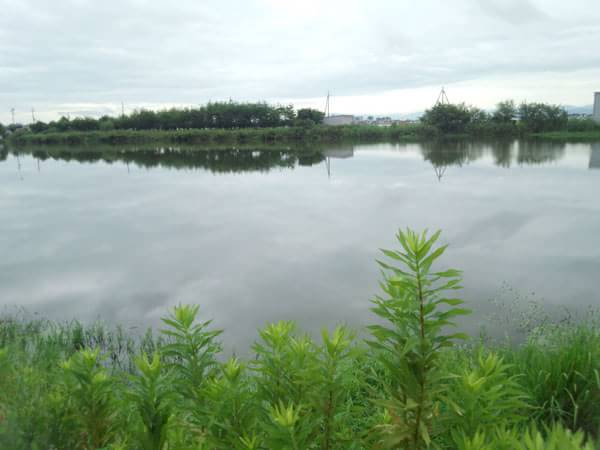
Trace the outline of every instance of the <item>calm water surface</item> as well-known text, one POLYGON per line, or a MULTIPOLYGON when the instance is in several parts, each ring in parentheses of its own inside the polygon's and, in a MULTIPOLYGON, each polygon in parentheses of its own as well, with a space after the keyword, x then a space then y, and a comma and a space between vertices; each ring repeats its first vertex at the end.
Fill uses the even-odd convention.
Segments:
POLYGON ((148 149, 143 151, 117 148, 51 149, 17 153, 1 149, 0 153, 0 305, 19 306, 52 318, 117 321, 132 326, 156 325, 167 308, 178 303, 199 303, 204 314, 225 330, 224 339, 229 347, 243 349, 256 337, 256 328, 276 319, 294 319, 310 331, 344 322, 359 327, 373 321, 368 302, 378 291, 377 249, 395 247, 394 235, 399 227, 443 229, 442 239, 451 244, 443 263, 465 270, 463 297, 475 312, 462 326, 474 334, 497 308, 490 300, 513 302, 523 310, 534 300, 548 309, 565 307, 574 312, 600 305, 600 144, 511 143, 497 144, 459 143, 437 144, 383 144, 307 149, 189 151, 184 149, 148 149))

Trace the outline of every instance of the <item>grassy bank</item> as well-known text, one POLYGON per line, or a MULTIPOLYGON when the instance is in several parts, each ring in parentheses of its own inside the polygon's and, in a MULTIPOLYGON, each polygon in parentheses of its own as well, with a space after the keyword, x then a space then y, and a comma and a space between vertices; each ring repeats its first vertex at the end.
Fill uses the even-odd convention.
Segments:
POLYGON ((558 450, 593 449, 600 422, 600 331, 591 323, 534 328, 525 344, 514 346, 469 341, 459 333, 449 334, 452 319, 469 313, 454 296, 460 284, 460 271, 432 269, 445 248, 436 245, 437 234, 428 237, 408 231, 398 233, 399 250, 384 251, 382 293, 372 302, 373 322, 366 340, 358 339, 353 331, 343 326, 324 332, 318 341, 308 337, 291 322, 274 323, 260 330, 252 349, 254 356, 245 361, 234 358, 222 363, 219 330, 199 320, 198 307, 178 306, 164 320, 161 332, 133 338, 119 328, 108 330, 100 325, 63 324, 15 317, 0 317, 0 448, 21 449, 44 448, 67 449, 363 449, 558 450))
POLYGON ((234 129, 196 129, 174 130, 129 130, 41 133, 24 132, 16 133, 10 137, 10 141, 15 144, 130 144, 155 143, 196 144, 241 144, 300 143, 304 142, 319 143, 334 143, 348 140, 371 141, 415 141, 427 132, 427 128, 419 124, 385 127, 352 125, 335 127, 327 126, 234 129))
POLYGON ((15 146, 40 145, 137 145, 148 144, 207 145, 211 146, 226 145, 270 145, 325 144, 351 142, 419 142, 433 139, 446 138, 458 139, 477 138, 511 139, 519 137, 524 138, 535 138, 569 142, 600 141, 600 130, 586 131, 561 131, 537 133, 528 133, 514 129, 505 133, 479 131, 474 133, 441 134, 430 127, 420 124, 411 124, 398 126, 384 127, 367 125, 331 126, 264 128, 266 129, 213 129, 165 130, 126 130, 46 133, 18 132, 9 137, 8 141, 15 146))

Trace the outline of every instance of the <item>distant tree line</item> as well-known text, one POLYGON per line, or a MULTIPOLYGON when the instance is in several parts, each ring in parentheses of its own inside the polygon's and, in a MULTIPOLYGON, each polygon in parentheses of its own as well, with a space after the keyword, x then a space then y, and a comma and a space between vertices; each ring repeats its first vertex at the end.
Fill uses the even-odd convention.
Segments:
POLYGON ((518 107, 512 99, 498 103, 495 110, 490 113, 476 107, 459 104, 438 104, 426 111, 421 118, 422 123, 433 128, 442 134, 508 134, 562 131, 591 131, 600 129, 590 120, 580 119, 570 120, 566 111, 560 106, 541 103, 522 103, 518 107))
POLYGON ((4 137, 8 134, 19 130, 24 128, 22 124, 12 124, 4 125, 0 122, 0 137, 4 137))
POLYGON ((46 123, 39 120, 28 127, 35 133, 85 131, 140 130, 215 129, 268 128, 290 126, 310 126, 321 123, 324 117, 322 112, 314 109, 306 108, 295 111, 292 105, 283 106, 264 103, 242 103, 230 101, 228 102, 212 102, 196 108, 174 108, 157 111, 143 109, 137 110, 128 115, 113 117, 105 115, 98 119, 87 117, 79 117, 72 119, 63 116, 58 120, 46 123))
MULTIPOLYGON (((541 103, 524 103, 517 105, 512 99, 498 103, 494 111, 488 112, 476 107, 460 104, 438 104, 424 112, 419 125, 394 127, 387 133, 370 126, 362 127, 352 126, 309 129, 314 125, 323 123, 324 113, 315 109, 307 108, 295 110, 292 105, 270 105, 264 102, 252 103, 230 102, 213 102, 194 108, 174 108, 156 111, 142 109, 134 111, 130 114, 113 117, 105 115, 99 118, 83 117, 69 118, 64 116, 55 121, 47 122, 38 121, 25 127, 19 124, 0 125, 0 136, 22 129, 30 133, 19 133, 19 136, 28 136, 34 139, 60 139, 67 136, 64 141, 77 140, 79 132, 116 132, 99 134, 104 136, 129 131, 165 130, 183 134, 174 136, 174 141, 203 138, 184 134, 200 130, 246 130, 251 133, 265 133, 263 141, 277 140, 277 133, 290 131, 273 129, 294 127, 297 139, 302 140, 315 131, 333 137, 355 137, 358 133, 362 138, 381 137, 385 134, 416 135, 421 138, 455 134, 476 135, 514 135, 545 132, 600 132, 600 125, 589 119, 570 119, 563 107, 541 103), (359 128, 360 132, 350 132, 359 128)), ((138 136, 127 137, 114 135, 113 139, 126 141, 137 140, 138 136)), ((213 136, 215 141, 221 140, 221 136, 213 136)))

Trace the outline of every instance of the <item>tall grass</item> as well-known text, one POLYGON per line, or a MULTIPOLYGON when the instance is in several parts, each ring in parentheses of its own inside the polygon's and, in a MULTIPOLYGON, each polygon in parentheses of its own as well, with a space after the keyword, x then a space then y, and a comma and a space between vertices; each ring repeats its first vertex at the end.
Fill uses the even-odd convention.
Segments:
POLYGON ((158 142, 180 144, 261 144, 306 142, 315 143, 331 143, 349 140, 374 141, 388 140, 401 141, 414 141, 431 133, 429 128, 420 124, 407 124, 388 127, 382 127, 366 125, 295 127, 221 129, 138 130, 78 131, 34 133, 25 131, 11 135, 11 142, 17 144, 73 144, 77 145, 89 143, 100 144, 137 144, 158 142))
POLYGON ((468 341, 462 334, 451 331, 453 317, 468 313, 457 296, 462 276, 458 270, 435 267, 446 246, 436 246, 440 234, 415 233, 409 230, 398 232, 398 250, 384 250, 382 292, 372 303, 377 319, 366 342, 345 326, 323 331, 318 340, 304 333, 292 322, 273 323, 260 330, 250 360, 221 357, 220 331, 203 319, 197 306, 181 305, 168 312, 160 333, 132 336, 119 327, 110 329, 99 324, 58 323, 21 316, 3 316, 0 320, 0 449, 121 449, 125 450, 274 449, 442 449, 593 450, 600 421, 600 333, 593 322, 536 327, 522 345, 514 346, 468 341))

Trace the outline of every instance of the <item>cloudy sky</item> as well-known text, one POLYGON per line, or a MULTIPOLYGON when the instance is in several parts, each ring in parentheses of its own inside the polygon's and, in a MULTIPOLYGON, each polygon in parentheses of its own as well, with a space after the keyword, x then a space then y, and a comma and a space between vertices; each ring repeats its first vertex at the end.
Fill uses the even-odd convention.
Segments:
POLYGON ((424 110, 434 102, 441 87, 445 86, 451 101, 462 101, 488 109, 501 99, 555 102, 564 105, 590 105, 593 91, 600 90, 600 3, 596 0, 423 0, 416 2, 405 0, 169 0, 0 0, 0 122, 11 121, 10 108, 15 108, 17 121, 28 122, 35 107, 37 119, 52 120, 61 114, 90 115, 117 113, 123 101, 127 108, 199 105, 210 100, 263 100, 323 108, 327 90, 332 91, 332 112, 356 113, 407 113, 424 110))

